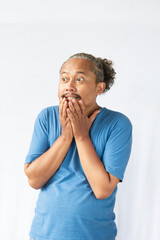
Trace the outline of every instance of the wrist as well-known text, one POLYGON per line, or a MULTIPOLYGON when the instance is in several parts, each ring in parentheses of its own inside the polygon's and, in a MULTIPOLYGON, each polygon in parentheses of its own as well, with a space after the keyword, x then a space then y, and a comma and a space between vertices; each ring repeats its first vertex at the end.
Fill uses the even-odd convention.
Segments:
POLYGON ((90 137, 89 134, 87 134, 83 135, 75 136, 75 141, 78 142, 83 141, 87 141, 89 139, 90 141, 90 137))
POLYGON ((67 141, 68 142, 72 142, 73 136, 65 135, 66 134, 61 134, 60 136, 63 141, 66 142, 67 141))

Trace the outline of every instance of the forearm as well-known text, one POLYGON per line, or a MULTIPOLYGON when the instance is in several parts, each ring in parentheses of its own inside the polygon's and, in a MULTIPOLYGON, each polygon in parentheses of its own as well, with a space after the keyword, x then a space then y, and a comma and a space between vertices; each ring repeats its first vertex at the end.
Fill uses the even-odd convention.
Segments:
POLYGON ((102 162, 99 158, 97 154, 90 138, 89 136, 88 138, 82 139, 76 139, 76 143, 82 167, 89 183, 97 199, 105 198, 103 197, 106 196, 106 198, 109 191, 110 180, 109 175, 106 171, 102 162))
POLYGON ((43 154, 35 160, 30 164, 28 166, 25 172, 28 178, 29 183, 33 188, 38 189, 42 187, 55 173, 60 166, 66 155, 70 146, 71 142, 72 141, 61 136, 54 142, 54 143, 50 148, 49 150, 48 150, 43 154))

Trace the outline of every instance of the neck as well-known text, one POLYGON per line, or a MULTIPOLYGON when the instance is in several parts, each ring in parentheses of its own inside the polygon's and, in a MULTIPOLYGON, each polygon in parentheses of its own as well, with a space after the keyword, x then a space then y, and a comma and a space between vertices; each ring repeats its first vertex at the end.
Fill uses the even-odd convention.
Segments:
POLYGON ((90 117, 92 113, 96 110, 98 110, 102 108, 103 107, 100 107, 97 103, 89 109, 87 111, 87 116, 90 117))

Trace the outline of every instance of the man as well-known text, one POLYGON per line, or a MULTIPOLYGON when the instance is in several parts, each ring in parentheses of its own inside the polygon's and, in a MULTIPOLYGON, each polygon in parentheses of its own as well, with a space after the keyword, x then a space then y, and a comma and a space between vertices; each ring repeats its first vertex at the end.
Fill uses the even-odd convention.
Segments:
POLYGON ((97 96, 109 90, 111 86, 114 82, 115 72, 112 66, 112 62, 106 59, 96 58, 90 54, 80 53, 72 56, 63 64, 60 70, 60 76, 58 93, 59 101, 59 106, 52 106, 44 108, 38 115, 35 122, 31 144, 25 162, 25 173, 31 186, 36 189, 40 189, 39 197, 37 203, 30 233, 31 238, 37 240, 114 240, 117 234, 117 230, 115 221, 114 207, 118 181, 122 182, 131 151, 132 137, 132 125, 129 119, 124 114, 101 107, 96 102, 97 96))

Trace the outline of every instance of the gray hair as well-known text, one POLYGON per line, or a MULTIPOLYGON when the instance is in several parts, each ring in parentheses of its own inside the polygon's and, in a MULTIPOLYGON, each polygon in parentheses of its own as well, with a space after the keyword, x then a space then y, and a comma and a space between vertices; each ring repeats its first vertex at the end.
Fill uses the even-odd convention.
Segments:
POLYGON ((96 76, 96 83, 101 82, 105 82, 106 85, 103 93, 110 89, 114 82, 115 76, 116 73, 112 67, 112 61, 105 59, 103 59, 99 57, 97 58, 90 54, 84 53, 78 53, 73 55, 68 59, 75 58, 81 58, 85 59, 94 63, 93 73, 94 72, 96 76))

